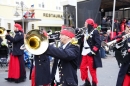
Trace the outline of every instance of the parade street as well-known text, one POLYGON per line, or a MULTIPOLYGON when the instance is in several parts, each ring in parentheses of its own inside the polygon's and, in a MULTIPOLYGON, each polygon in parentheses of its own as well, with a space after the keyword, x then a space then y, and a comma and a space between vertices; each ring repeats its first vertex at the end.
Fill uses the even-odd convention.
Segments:
MULTIPOLYGON (((99 81, 98 86, 116 86, 116 82, 118 73, 119 72, 119 68, 116 61, 115 57, 112 56, 114 56, 111 52, 111 55, 109 55, 108 54, 107 59, 102 59, 103 64, 103 68, 98 68, 97 75, 98 73, 98 83, 99 81)), ((30 82, 31 83, 29 79, 28 80, 29 74, 29 69, 25 69, 27 70, 27 80, 24 82, 16 84, 18 83, 12 83, 14 82, 10 83, 8 82, 3 79, 7 77, 7 72, 4 71, 8 68, 0 68, 0 86, 31 86, 30 82)), ((80 72, 78 69, 78 74, 79 84, 78 86, 83 84, 82 80, 80 78, 80 72)))

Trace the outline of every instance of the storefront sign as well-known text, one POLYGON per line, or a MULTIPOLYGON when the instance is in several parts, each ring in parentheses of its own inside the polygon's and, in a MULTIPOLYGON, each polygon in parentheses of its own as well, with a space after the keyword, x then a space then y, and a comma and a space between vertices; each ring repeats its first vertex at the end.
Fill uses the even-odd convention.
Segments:
POLYGON ((43 16, 46 17, 51 17, 58 18, 62 18, 62 15, 61 14, 57 14, 47 13, 43 13, 43 16))

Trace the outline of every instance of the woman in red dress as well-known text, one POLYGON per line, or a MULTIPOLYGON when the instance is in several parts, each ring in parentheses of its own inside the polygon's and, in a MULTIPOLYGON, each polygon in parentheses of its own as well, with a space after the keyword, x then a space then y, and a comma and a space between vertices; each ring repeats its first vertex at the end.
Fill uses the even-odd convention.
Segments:
POLYGON ((25 68, 24 59, 23 55, 24 51, 19 48, 23 45, 24 41, 24 35, 22 27, 20 24, 15 24, 14 27, 15 36, 13 37, 11 37, 8 33, 5 38, 11 42, 13 43, 13 49, 11 54, 10 55, 9 69, 8 74, 8 78, 6 78, 4 79, 10 82, 14 82, 17 83, 25 81, 26 77, 26 73, 25 68))

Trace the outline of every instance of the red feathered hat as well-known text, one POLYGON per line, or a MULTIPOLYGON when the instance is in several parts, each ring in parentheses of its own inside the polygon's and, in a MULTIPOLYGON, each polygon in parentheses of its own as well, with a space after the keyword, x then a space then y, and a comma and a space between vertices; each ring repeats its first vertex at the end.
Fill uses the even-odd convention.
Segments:
POLYGON ((18 28, 18 30, 23 32, 22 26, 21 25, 16 23, 14 26, 17 28, 18 28))

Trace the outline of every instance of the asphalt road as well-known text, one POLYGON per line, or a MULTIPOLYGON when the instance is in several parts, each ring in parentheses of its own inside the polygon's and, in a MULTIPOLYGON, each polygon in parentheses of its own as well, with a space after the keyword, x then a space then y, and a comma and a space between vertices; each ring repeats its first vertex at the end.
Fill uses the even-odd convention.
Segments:
MULTIPOLYGON (((98 82, 98 86, 116 86, 116 82, 119 70, 119 68, 117 64, 116 59, 112 56, 114 56, 113 53, 111 55, 107 55, 109 56, 105 59, 102 59, 103 64, 103 68, 98 68, 97 70, 98 82)), ((7 67, 3 67, 5 68, 0 68, 0 86, 31 86, 30 81, 28 78, 27 79, 25 82, 19 83, 18 84, 11 82, 13 83, 10 83, 4 80, 5 77, 6 79, 8 72, 5 72, 6 69, 7 71, 7 67)), ((78 77, 79 85, 81 85, 85 82, 83 82, 80 77, 80 72, 78 69, 78 77)), ((27 73, 27 78, 28 76, 29 78, 29 71, 30 70, 26 69, 27 73)), ((90 81, 91 79, 90 75, 89 73, 90 81)))

